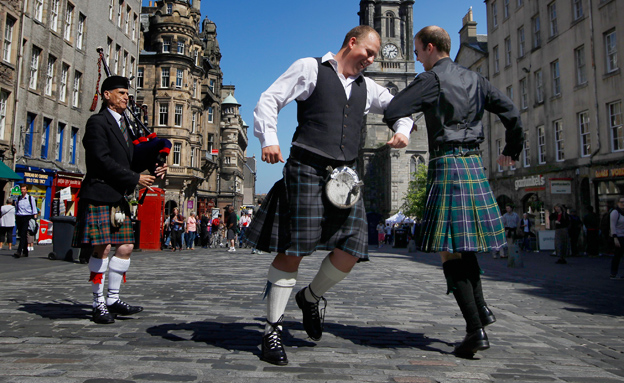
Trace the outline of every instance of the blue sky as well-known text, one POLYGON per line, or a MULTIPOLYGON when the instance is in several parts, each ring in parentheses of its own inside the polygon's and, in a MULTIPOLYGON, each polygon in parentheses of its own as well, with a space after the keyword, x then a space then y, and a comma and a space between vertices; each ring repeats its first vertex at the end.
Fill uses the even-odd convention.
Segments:
MULTIPOLYGON (((224 75, 223 85, 236 85, 235 97, 241 105, 241 115, 249 127, 249 144, 246 156, 256 156, 258 165, 256 193, 267 193, 276 180, 281 178, 282 164, 269 165, 260 161, 261 153, 259 141, 253 134, 253 111, 260 96, 294 61, 302 57, 321 56, 329 51, 336 53, 339 49, 345 34, 353 27, 359 24, 359 0, 321 0, 309 1, 277 0, 254 1, 250 0, 203 0, 201 5, 202 21, 206 16, 217 24, 217 35, 222 55, 221 68, 224 75)), ((428 25, 437 25, 447 29, 452 39, 451 57, 455 58, 459 42, 459 33, 463 17, 472 5, 478 34, 486 34, 486 9, 483 0, 451 0, 421 1, 417 0, 414 5, 414 32, 428 25)), ((296 126, 296 107, 293 103, 281 111, 278 121, 278 130, 282 154, 287 158, 293 133, 296 126)), ((422 65, 416 63, 416 72, 422 71, 422 65)))

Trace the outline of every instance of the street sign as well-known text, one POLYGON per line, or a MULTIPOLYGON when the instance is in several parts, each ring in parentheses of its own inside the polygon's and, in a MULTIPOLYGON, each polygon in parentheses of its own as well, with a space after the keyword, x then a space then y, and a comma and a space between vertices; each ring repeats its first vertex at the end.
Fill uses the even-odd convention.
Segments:
POLYGON ((15 185, 15 186, 11 188, 11 195, 17 196, 21 195, 21 189, 20 185, 15 185))

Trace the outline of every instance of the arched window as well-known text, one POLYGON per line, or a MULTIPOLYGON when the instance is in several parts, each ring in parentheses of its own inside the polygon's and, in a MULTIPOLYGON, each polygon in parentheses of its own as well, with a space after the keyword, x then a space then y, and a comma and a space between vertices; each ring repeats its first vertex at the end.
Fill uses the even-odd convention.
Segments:
POLYGON ((395 16, 393 12, 387 12, 385 16, 386 16, 386 37, 395 37, 395 16))
POLYGON ((423 156, 419 155, 413 155, 410 159, 410 180, 414 180, 415 179, 414 174, 419 168, 421 165, 425 164, 425 160, 423 156))

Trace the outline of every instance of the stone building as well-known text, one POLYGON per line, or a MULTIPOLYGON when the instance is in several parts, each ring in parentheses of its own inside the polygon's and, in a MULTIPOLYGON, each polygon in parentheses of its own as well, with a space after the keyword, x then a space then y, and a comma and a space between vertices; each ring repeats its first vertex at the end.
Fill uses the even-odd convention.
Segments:
POLYGON ((622 115, 622 67, 616 56, 624 50, 624 2, 616 0, 531 1, 525 0, 486 0, 488 27, 488 43, 490 80, 498 88, 506 92, 521 110, 524 127, 524 149, 519 162, 512 168, 501 168, 494 161, 504 145, 504 129, 497 119, 492 121, 491 139, 481 148, 489 153, 490 182, 500 204, 509 201, 538 215, 539 223, 546 224, 546 212, 559 202, 584 214, 588 205, 603 213, 624 193, 624 131, 622 115))
MULTIPOLYGON (((412 174, 418 165, 426 163, 428 146, 424 119, 421 114, 414 117, 418 127, 411 135, 409 147, 402 149, 393 149, 384 144, 392 137, 393 133, 382 120, 383 116, 369 113, 365 119, 365 124, 358 171, 364 182, 364 199, 369 218, 369 224, 373 229, 381 217, 386 218, 400 210, 404 200, 412 174)), ((392 94, 396 94, 414 80, 416 74, 413 53, 413 0, 390 1, 378 0, 360 0, 360 25, 372 26, 381 35, 381 51, 374 63, 366 69, 365 75, 390 90, 392 94)))
POLYGON ((207 18, 201 21, 200 0, 163 0, 150 2, 148 7, 143 7, 141 19, 143 38, 137 74, 137 103, 147 106, 149 113, 148 127, 162 137, 172 140, 173 147, 168 159, 169 171, 163 185, 166 190, 166 213, 178 206, 185 216, 191 211, 210 211, 233 203, 238 207, 242 202, 242 166, 247 142, 246 131, 238 110, 240 106, 234 98, 234 86, 226 87, 222 85, 223 74, 220 68, 221 55, 217 35, 216 25, 207 18))
MULTIPOLYGON (((90 110, 98 78, 98 54, 96 47, 103 46, 107 61, 113 73, 130 77, 134 75, 138 58, 140 0, 114 0, 98 1, 76 0, 32 0, 21 2, 2 2, 4 8, 14 7, 9 17, 14 21, 11 45, 13 51, 10 63, 15 75, 15 86, 11 94, 14 113, 13 126, 4 128, 12 131, 11 150, 5 153, 5 162, 14 164, 16 173, 22 175, 31 195, 35 197, 45 219, 66 209, 73 213, 75 206, 71 203, 52 203, 59 198, 60 189, 71 187, 72 199, 77 193, 85 170, 83 149, 81 141, 87 119, 94 113, 90 110), (20 30, 15 28, 21 22, 20 30)), ((6 18, 3 22, 6 31, 6 18)))

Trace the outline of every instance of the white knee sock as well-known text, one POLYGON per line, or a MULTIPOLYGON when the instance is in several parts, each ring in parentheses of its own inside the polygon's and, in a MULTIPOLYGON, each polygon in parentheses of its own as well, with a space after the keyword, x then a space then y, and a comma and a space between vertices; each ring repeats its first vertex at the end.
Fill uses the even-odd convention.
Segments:
POLYGON ((304 296, 308 302, 315 302, 319 300, 315 297, 322 297, 328 290, 346 277, 348 273, 340 271, 332 264, 328 255, 322 262, 320 269, 309 286, 309 288, 304 291, 304 296))
POLYGON ((129 269, 130 263, 130 259, 123 259, 113 256, 109 263, 109 280, 108 289, 107 304, 110 305, 116 302, 119 298, 119 294, 120 286, 124 278, 125 272, 129 269))
POLYGON ((98 303, 106 301, 104 299, 103 288, 105 280, 105 273, 108 267, 109 262, 109 258, 102 259, 91 257, 89 261, 88 267, 91 273, 89 281, 94 282, 92 283, 93 301, 93 306, 96 307, 98 303))
MULTIPOLYGON (((298 272, 288 272, 280 271, 271 264, 268 274, 268 278, 269 285, 267 288, 269 289, 267 298, 267 321, 273 323, 278 322, 284 313, 292 290, 295 285, 298 272)), ((269 333, 272 329, 272 326, 267 323, 265 330, 265 334, 269 333)))

